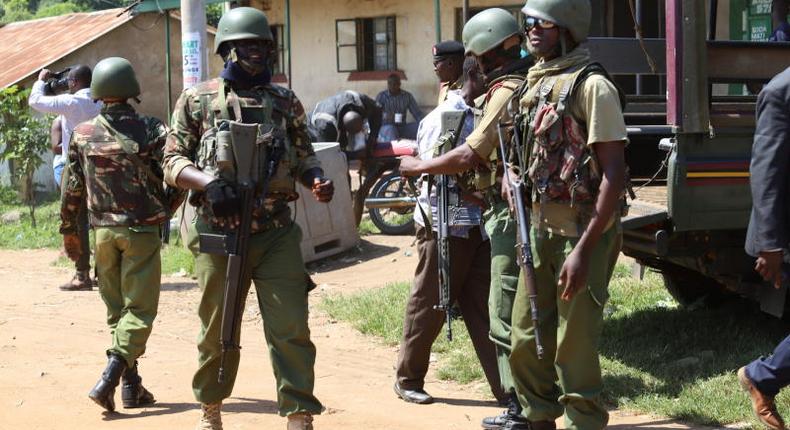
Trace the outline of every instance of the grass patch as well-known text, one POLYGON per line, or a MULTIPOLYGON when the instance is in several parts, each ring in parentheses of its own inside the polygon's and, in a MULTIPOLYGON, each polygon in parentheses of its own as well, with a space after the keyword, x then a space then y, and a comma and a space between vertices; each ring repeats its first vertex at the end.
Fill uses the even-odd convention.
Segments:
MULTIPOLYGON (((745 422, 760 427, 752 417, 748 398, 738 387, 735 372, 738 368, 759 356, 769 354, 790 329, 788 324, 760 312, 754 304, 738 300, 728 301, 709 308, 681 309, 666 291, 659 275, 649 272, 643 281, 632 278, 628 266, 618 264, 610 288, 611 297, 606 306, 604 331, 601 341, 601 362, 604 380, 604 399, 608 406, 645 413, 653 413, 698 424, 717 426, 745 422)), ((323 309, 335 318, 346 321, 363 333, 378 337, 386 345, 395 345, 401 340, 402 322, 410 283, 401 282, 348 296, 339 295, 326 298, 322 303, 323 309)), ((432 350, 439 355, 437 374, 439 378, 464 383, 485 381, 464 325, 459 321, 453 325, 455 338, 451 345, 442 333, 432 350)), ((777 396, 780 413, 790 416, 790 389, 777 396)))
POLYGON ((360 236, 365 236, 373 234, 378 234, 382 233, 368 217, 363 217, 358 227, 358 232, 360 236))
MULTIPOLYGON (((55 194, 44 196, 35 211, 37 226, 33 229, 28 207, 19 203, 14 197, 14 193, 7 191, 8 187, 0 187, 0 215, 15 212, 19 214, 19 222, 0 223, 0 249, 62 249, 62 237, 59 232, 60 222, 60 206, 59 195, 55 194)), ((192 255, 180 242, 177 229, 171 231, 171 243, 163 246, 161 253, 163 275, 179 273, 190 276, 194 274, 194 259, 192 255)), ((65 256, 60 256, 51 264, 57 267, 72 268, 75 264, 65 256)), ((95 243, 93 231, 90 232, 91 250, 95 243)), ((91 260, 91 268, 95 264, 91 260)))

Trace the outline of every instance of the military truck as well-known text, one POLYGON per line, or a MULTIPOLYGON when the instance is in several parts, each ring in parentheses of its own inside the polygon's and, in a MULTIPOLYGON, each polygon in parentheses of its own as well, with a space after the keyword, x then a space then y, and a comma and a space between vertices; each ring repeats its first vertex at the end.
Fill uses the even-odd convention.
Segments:
POLYGON ((730 26, 751 23, 748 15, 771 1, 759 0, 726 2, 665 0, 665 38, 635 39, 594 38, 588 43, 592 56, 614 74, 665 75, 666 97, 631 96, 625 113, 631 140, 626 155, 635 177, 643 179, 647 186, 636 186, 637 199, 631 202, 629 215, 623 219, 624 241, 623 252, 644 266, 660 272, 669 291, 681 304, 689 304, 709 295, 729 291, 760 301, 762 310, 780 317, 787 307, 786 288, 777 290, 765 284, 754 270, 754 260, 744 252, 745 234, 751 208, 749 165, 755 123, 754 112, 757 92, 762 85, 790 65, 790 43, 755 41, 717 40, 717 20, 728 12, 737 17, 739 6, 744 20, 730 19, 730 26), (646 174, 652 168, 657 174, 646 174))

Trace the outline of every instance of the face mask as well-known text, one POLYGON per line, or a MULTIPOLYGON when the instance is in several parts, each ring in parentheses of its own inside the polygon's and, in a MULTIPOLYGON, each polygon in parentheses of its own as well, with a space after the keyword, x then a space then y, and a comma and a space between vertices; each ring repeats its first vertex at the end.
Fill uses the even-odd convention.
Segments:
POLYGON ((240 55, 239 48, 233 47, 230 51, 229 56, 229 60, 234 62, 238 64, 246 71, 252 75, 257 75, 263 73, 267 68, 267 61, 260 62, 256 61, 252 61, 248 59, 242 55, 240 55))
POLYGON ((360 131, 353 136, 352 143, 348 151, 352 152, 360 151, 366 148, 367 139, 366 135, 364 131, 360 131))

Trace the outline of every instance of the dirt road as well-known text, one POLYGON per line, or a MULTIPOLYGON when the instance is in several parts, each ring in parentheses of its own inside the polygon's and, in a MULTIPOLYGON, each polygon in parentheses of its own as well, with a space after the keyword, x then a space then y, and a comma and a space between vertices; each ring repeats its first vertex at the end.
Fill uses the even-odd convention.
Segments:
MULTIPOLYGON (((58 253, 50 250, 0 251, 0 425, 0 429, 146 429, 193 428, 199 414, 190 387, 197 360, 195 343, 198 327, 196 312, 200 292, 194 281, 187 278, 164 278, 159 314, 140 369, 145 384, 160 401, 153 407, 106 414, 86 397, 106 363, 103 353, 109 342, 104 306, 96 291, 69 293, 58 291, 56 286, 68 279, 71 271, 51 265, 58 253)), ((389 281, 410 279, 417 259, 409 237, 369 236, 360 251, 314 267, 319 290, 312 296, 310 324, 318 351, 316 393, 328 410, 315 420, 317 430, 344 429, 479 429, 479 420, 500 410, 493 402, 478 395, 479 389, 438 381, 430 374, 427 388, 439 401, 424 407, 398 401, 392 391, 395 350, 364 337, 346 325, 334 322, 315 308, 323 294, 379 287, 389 281)), ((225 401, 225 429, 284 429, 285 421, 276 414, 274 382, 256 307, 248 306, 244 319, 242 360, 232 399, 225 401)), ((610 425, 620 428, 689 428, 663 420, 614 412, 610 425)))

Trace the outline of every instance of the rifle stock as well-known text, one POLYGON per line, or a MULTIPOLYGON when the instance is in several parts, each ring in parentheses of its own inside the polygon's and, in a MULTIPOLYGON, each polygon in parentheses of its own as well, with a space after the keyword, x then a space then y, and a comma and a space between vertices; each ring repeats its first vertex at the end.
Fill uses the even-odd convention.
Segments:
MULTIPOLYGON (((509 186, 510 197, 515 207, 515 211, 518 231, 517 256, 517 262, 523 274, 529 300, 536 345, 536 352, 539 359, 543 358, 544 350, 541 340, 539 326, 539 317, 537 305, 537 288, 529 234, 530 218, 529 209, 527 209, 524 200, 526 189, 524 183, 519 179, 514 182, 510 175, 510 168, 507 158, 507 151, 503 134, 503 124, 500 123, 498 129, 499 144, 504 171, 504 178, 509 186)), ((516 129, 516 150, 520 149, 521 145, 518 138, 519 134, 516 129)))

